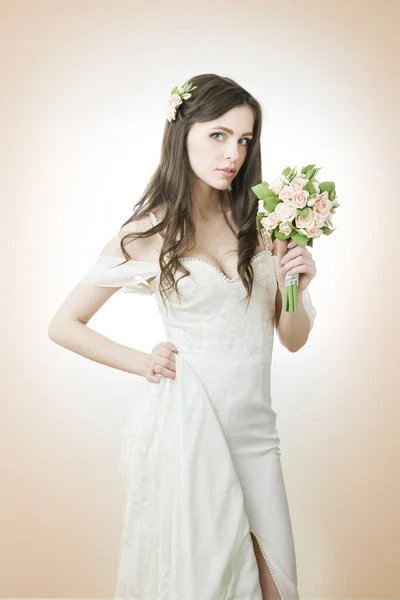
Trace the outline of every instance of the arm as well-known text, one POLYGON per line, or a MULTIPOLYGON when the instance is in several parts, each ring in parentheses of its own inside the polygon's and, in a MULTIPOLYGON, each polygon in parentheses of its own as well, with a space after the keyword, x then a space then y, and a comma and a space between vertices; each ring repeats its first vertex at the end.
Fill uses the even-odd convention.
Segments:
POLYGON ((307 274, 307 279, 313 279, 316 272, 315 262, 307 248, 300 247, 291 241, 286 248, 286 243, 275 239, 272 250, 274 267, 277 284, 275 303, 275 327, 281 343, 291 352, 296 352, 304 346, 307 341, 315 319, 316 313, 307 286, 302 290, 298 287, 298 311, 290 313, 282 310, 286 271, 295 269, 295 272, 300 272, 300 287, 302 283, 301 279, 307 274), (283 258, 284 266, 280 265, 283 258))
POLYGON ((109 260, 113 264, 121 264, 125 259, 120 251, 120 235, 151 227, 149 222, 138 221, 130 223, 105 245, 94 267, 82 279, 90 284, 78 283, 64 301, 52 319, 48 327, 49 338, 59 345, 91 360, 116 369, 134 374, 144 375, 149 354, 125 346, 113 341, 87 326, 88 322, 113 295, 125 285, 130 286, 130 291, 143 291, 143 284, 140 280, 141 273, 147 277, 155 263, 139 261, 148 261, 154 257, 154 237, 131 240, 125 247, 131 259, 129 263, 109 270, 109 260))
POLYGON ((111 288, 77 285, 63 303, 49 324, 48 331, 49 338, 57 344, 95 362, 123 371, 139 375, 144 375, 148 354, 125 346, 111 340, 105 336, 87 326, 89 320, 119 288, 111 288))
POLYGON ((275 326, 280 342, 291 352, 296 352, 304 346, 307 341, 311 327, 311 321, 304 307, 303 298, 303 292, 298 291, 298 311, 293 313, 282 311, 283 300, 281 292, 278 285, 276 294, 275 305, 275 313, 276 317, 275 326))

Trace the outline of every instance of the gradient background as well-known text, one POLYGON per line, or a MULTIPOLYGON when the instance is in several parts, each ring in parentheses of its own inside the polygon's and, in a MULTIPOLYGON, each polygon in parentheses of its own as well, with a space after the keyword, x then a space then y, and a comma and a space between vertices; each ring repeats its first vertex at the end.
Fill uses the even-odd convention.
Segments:
MULTIPOLYGON (((296 545, 300 596, 304 598, 400 598, 399 370, 398 253, 395 232, 398 213, 399 117, 399 1, 283 2, 160 2, 3 0, 0 5, 1 129, 0 152, 1 189, 2 303, 0 463, 0 597, 31 598, 112 598, 114 593, 124 502, 117 479, 120 432, 132 404, 140 398, 142 379, 89 361, 51 342, 46 331, 52 315, 130 213, 157 165, 165 118, 162 110, 173 87, 202 72, 230 76, 255 95, 264 108, 263 179, 272 180, 284 167, 314 163, 322 168, 318 180, 335 180, 340 206, 333 220, 338 231, 317 241, 312 250, 318 273, 308 289, 318 314, 308 342, 300 352, 291 355, 275 338, 272 391, 281 439, 282 459, 296 545)), ((117 341, 148 352, 165 337, 154 299, 117 293, 90 322, 90 326, 117 341)))

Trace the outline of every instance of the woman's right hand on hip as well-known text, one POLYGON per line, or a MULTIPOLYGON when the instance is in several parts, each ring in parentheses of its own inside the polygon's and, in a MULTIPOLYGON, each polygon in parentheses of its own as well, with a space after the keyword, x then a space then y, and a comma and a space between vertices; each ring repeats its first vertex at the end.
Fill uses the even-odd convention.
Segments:
POLYGON ((175 356, 178 350, 172 342, 161 342, 155 346, 148 356, 146 363, 146 371, 145 378, 152 383, 159 383, 162 376, 172 379, 176 379, 176 365, 175 356), (151 371, 155 370, 155 374, 151 371))

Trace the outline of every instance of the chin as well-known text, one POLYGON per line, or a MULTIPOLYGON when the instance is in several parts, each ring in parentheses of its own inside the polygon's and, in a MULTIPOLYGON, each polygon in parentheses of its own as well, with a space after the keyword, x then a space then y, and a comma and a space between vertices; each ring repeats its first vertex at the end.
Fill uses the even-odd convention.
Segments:
POLYGON ((231 182, 227 179, 228 180, 223 180, 216 182, 213 183, 212 186, 213 187, 220 190, 227 190, 231 184, 231 182))

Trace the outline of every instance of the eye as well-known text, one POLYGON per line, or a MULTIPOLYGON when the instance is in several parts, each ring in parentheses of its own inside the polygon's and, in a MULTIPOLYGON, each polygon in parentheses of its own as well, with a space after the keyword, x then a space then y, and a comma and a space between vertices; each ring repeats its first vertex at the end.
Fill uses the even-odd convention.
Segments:
MULTIPOLYGON (((249 145, 251 142, 252 141, 251 138, 243 138, 241 139, 246 141, 246 144, 241 144, 239 145, 245 146, 249 146, 249 145)), ((210 135, 214 140, 213 136, 217 136, 219 135, 223 136, 225 135, 221 132, 215 132, 210 135)))
MULTIPOLYGON (((223 134, 219 132, 214 132, 216 133, 213 133, 209 136, 212 137, 217 135, 223 135, 223 134)), ((214 137, 213 139, 215 139, 214 137)))

